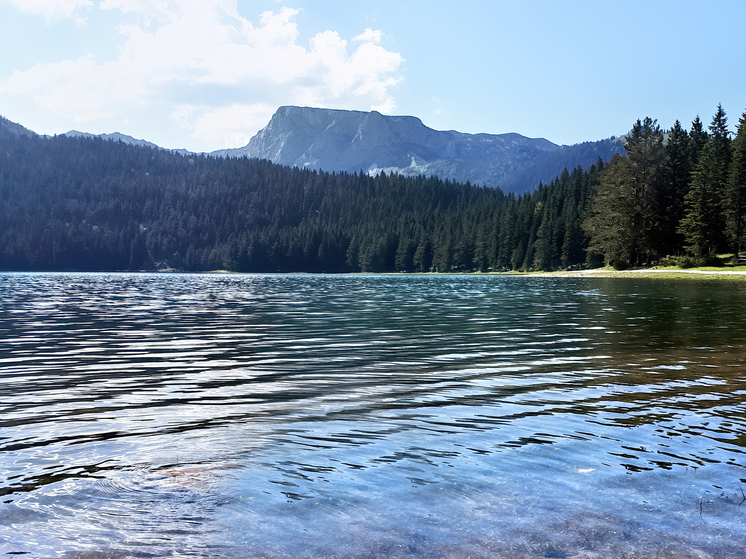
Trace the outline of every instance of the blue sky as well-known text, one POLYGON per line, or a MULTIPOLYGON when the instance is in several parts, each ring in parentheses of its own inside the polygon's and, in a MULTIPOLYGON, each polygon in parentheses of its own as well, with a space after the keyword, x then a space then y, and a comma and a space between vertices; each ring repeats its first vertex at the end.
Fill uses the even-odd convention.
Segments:
POLYGON ((571 144, 626 133, 636 119, 650 116, 667 128, 678 118, 688 128, 696 114, 707 124, 721 102, 733 130, 746 106, 746 4, 743 0, 675 1, 530 0, 445 2, 430 0, 357 2, 325 0, 0 0, 0 114, 37 132, 51 135, 74 129, 94 133, 121 132, 168 147, 199 151, 244 146, 280 106, 290 104, 414 115, 434 129, 495 133, 517 132, 530 137, 544 137, 558 144, 571 144))

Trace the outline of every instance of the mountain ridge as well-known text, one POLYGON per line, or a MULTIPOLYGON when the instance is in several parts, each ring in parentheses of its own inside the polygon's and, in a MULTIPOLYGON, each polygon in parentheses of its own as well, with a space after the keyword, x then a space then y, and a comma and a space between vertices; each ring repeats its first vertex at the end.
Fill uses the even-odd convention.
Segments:
MULTIPOLYGON (((542 183, 549 183, 564 171, 578 167, 589 169, 599 158, 606 162, 616 153, 623 153, 623 141, 616 137, 563 147, 543 138, 528 138, 517 133, 491 134, 486 133, 470 134, 453 130, 437 131, 426 126, 416 116, 387 116, 375 111, 356 111, 307 107, 283 106, 278 109, 265 127, 261 130, 244 147, 219 150, 201 154, 217 157, 246 157, 264 159, 287 166, 335 172, 378 174, 383 172, 414 176, 437 176, 441 179, 499 188, 507 192, 521 193, 531 191, 542 183)), ((151 142, 116 132, 109 134, 93 134, 71 130, 63 135, 74 137, 99 138, 187 155, 198 155, 188 150, 162 148, 151 142)), ((0 117, 0 136, 37 135, 22 126, 0 117)))
POLYGON ((96 137, 111 141, 121 141, 128 144, 154 148, 163 149, 153 143, 143 139, 139 139, 117 132, 111 133, 95 134, 77 131, 75 130, 70 130, 63 135, 70 137, 95 138, 96 137))
POLYGON ((110 141, 120 141, 127 144, 156 149, 161 149, 167 151, 184 155, 193 155, 196 153, 185 149, 174 149, 164 148, 156 144, 143 139, 137 139, 131 136, 117 132, 111 133, 94 134, 75 130, 71 130, 63 134, 68 137, 99 138, 110 141))
POLYGON ((470 134, 454 131, 438 131, 425 126, 419 118, 411 116, 385 116, 375 111, 370 112, 290 106, 283 106, 278 109, 266 127, 261 130, 242 148, 214 151, 212 155, 228 157, 255 157, 288 166, 328 171, 376 173, 385 172, 411 176, 424 175, 494 187, 513 192, 525 192, 554 179, 566 168, 571 170, 577 166, 588 168, 600 158, 607 162, 614 153, 622 153, 623 147, 614 138, 570 146, 560 146, 542 138, 528 138, 517 133, 493 134, 470 134))

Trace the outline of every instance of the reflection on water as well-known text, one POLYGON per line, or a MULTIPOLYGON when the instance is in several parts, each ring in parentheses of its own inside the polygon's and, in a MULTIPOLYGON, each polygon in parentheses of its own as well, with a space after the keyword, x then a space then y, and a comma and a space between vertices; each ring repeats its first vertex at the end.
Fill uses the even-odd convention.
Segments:
POLYGON ((746 286, 738 282, 455 276, 217 276, 122 274, 1 274, 0 293, 0 553, 40 557, 594 557, 743 557, 746 537, 746 381, 744 373, 746 286))

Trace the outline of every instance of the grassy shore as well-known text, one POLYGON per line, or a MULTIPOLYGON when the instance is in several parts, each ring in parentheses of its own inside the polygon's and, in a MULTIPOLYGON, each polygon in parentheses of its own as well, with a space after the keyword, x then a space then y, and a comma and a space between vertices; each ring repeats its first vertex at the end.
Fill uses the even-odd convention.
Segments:
POLYGON ((746 281, 746 266, 705 267, 686 269, 675 267, 654 267, 641 269, 617 270, 610 267, 586 270, 527 273, 526 275, 544 277, 595 277, 610 278, 621 277, 626 278, 639 277, 665 279, 722 279, 746 281))

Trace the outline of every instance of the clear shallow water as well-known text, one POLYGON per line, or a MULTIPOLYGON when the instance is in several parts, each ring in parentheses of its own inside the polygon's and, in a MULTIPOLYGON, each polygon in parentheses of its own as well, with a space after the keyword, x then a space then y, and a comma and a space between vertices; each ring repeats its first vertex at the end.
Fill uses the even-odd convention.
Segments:
POLYGON ((746 546, 746 285, 736 282, 457 276, 264 276, 96 274, 0 274, 0 554, 34 557, 366 557, 578 558, 583 557, 744 558, 746 546))

